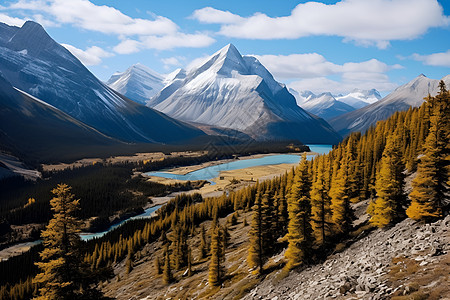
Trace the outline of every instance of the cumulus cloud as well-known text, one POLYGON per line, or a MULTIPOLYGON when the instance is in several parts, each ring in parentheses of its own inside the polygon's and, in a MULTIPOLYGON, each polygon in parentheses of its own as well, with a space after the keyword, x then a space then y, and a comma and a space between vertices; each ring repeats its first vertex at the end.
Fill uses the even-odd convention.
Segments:
POLYGON ((35 13, 36 18, 55 24, 69 24, 82 29, 99 32, 106 34, 116 35, 121 41, 114 49, 117 53, 122 54, 134 53, 144 49, 167 49, 179 47, 201 47, 212 44, 215 40, 204 33, 189 34, 180 32, 178 25, 168 18, 160 16, 151 13, 150 19, 137 18, 133 18, 123 13, 119 10, 113 7, 105 5, 97 5, 87 0, 20 0, 9 5, 6 9, 12 10, 31 11, 35 13), (40 18, 42 14, 36 14, 37 12, 53 18, 51 20, 40 18), (157 45, 151 45, 152 42, 161 43, 161 46, 157 45))
POLYGON ((308 78, 325 76, 337 74, 350 73, 383 73, 393 69, 403 68, 399 65, 392 65, 390 66, 376 59, 360 62, 348 62, 341 65, 327 61, 325 57, 317 53, 308 53, 306 54, 276 55, 251 55, 258 59, 263 65, 267 67, 276 78, 284 79, 299 78, 308 78))
POLYGON ((425 65, 435 66, 446 67, 450 67, 450 49, 446 52, 435 53, 428 55, 421 55, 416 53, 411 56, 411 58, 418 61, 422 61, 425 65))
POLYGON ((142 46, 141 42, 135 40, 129 39, 121 41, 118 45, 116 45, 113 49, 114 51, 120 54, 130 54, 138 52, 141 50, 142 46))
POLYGON ((191 18, 198 20, 202 23, 211 24, 224 24, 237 23, 245 20, 245 19, 228 11, 223 11, 215 9, 211 7, 205 7, 205 8, 197 10, 192 14, 191 18))
POLYGON ((182 62, 187 58, 180 56, 173 56, 175 57, 170 57, 161 59, 161 60, 165 66, 169 67, 170 66, 178 66, 182 65, 182 62))
POLYGON ((20 27, 24 24, 26 20, 24 19, 13 17, 11 17, 5 14, 1 13, 0 14, 0 22, 5 23, 11 26, 16 26, 20 27))
POLYGON ((83 63, 84 65, 89 66, 94 65, 98 65, 102 62, 102 58, 110 57, 114 55, 113 54, 104 50, 101 48, 96 46, 90 47, 85 50, 80 49, 68 44, 62 44, 62 47, 63 46, 67 49, 83 63))
POLYGON ((326 77, 321 77, 309 78, 291 82, 287 85, 297 91, 309 90, 317 94, 325 92, 330 92, 334 94, 344 94, 349 92, 356 88, 365 89, 367 90, 375 88, 379 91, 391 91, 397 87, 398 85, 389 81, 389 79, 386 75, 382 74, 375 74, 375 76, 369 80, 360 80, 360 77, 356 80, 352 80, 348 78, 343 78, 340 81, 331 79, 326 77))
POLYGON ((329 35, 343 37, 345 41, 354 41, 359 45, 367 46, 374 45, 382 49, 388 47, 389 41, 414 39, 423 34, 430 28, 435 27, 446 26, 450 25, 450 17, 443 15, 443 9, 437 0, 343 0, 335 4, 326 4, 315 2, 308 2, 297 5, 289 16, 279 17, 270 17, 261 12, 245 18, 238 15, 208 7, 195 11, 192 16, 201 22, 208 23, 222 24, 219 34, 230 37, 252 39, 295 39, 308 36, 329 35), (212 13, 217 19, 207 17, 207 13, 212 13))
POLYGON ((375 88, 381 91, 389 91, 395 88, 396 84, 390 82, 389 78, 385 73, 391 70, 403 68, 399 64, 389 65, 376 59, 372 59, 360 62, 349 62, 342 64, 337 64, 329 61, 323 56, 317 53, 307 53, 305 54, 277 55, 253 55, 278 79, 292 81, 289 86, 297 90, 310 90, 316 93, 326 92, 341 93, 349 92, 355 88, 370 89, 375 88), (339 80, 331 79, 330 76, 339 77, 339 80))

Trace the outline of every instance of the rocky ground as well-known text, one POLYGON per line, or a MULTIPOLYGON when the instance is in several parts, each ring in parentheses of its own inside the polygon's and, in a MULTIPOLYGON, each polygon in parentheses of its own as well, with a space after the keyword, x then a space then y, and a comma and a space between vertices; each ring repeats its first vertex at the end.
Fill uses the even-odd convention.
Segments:
POLYGON ((322 264, 314 265, 300 271, 293 271, 285 278, 280 280, 282 271, 276 272, 268 277, 248 294, 244 299, 271 299, 275 300, 288 299, 450 299, 450 215, 446 218, 431 224, 423 224, 407 219, 393 227, 389 229, 377 229, 367 236, 355 242, 348 248, 330 257, 322 264))

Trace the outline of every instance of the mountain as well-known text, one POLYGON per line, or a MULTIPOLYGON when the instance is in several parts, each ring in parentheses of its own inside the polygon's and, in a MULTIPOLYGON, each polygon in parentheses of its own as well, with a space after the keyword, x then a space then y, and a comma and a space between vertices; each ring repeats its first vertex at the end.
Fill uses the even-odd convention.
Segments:
POLYGON ((82 152, 88 148, 101 146, 106 147, 120 144, 120 142, 101 133, 89 126, 75 119, 51 105, 20 90, 15 88, 0 75, 0 143, 2 150, 19 154, 36 159, 40 157, 63 153, 73 149, 82 152))
POLYGON ((335 96, 336 100, 340 101, 353 107, 356 109, 358 109, 368 105, 376 102, 382 98, 378 91, 375 89, 368 90, 354 89, 352 92, 346 95, 341 95, 335 96))
POLYGON ((53 106, 61 111, 109 136, 128 142, 161 143, 169 143, 192 138, 204 134, 200 130, 168 117, 161 113, 134 102, 111 89, 99 80, 77 59, 66 49, 53 40, 38 23, 27 21, 21 28, 0 24, 0 71, 7 80, 15 87, 53 106))
MULTIPOLYGON (((406 84, 401 86, 381 100, 357 110, 340 116, 330 120, 330 124, 342 135, 346 135, 351 132, 359 131, 364 132, 372 125, 375 125, 377 121, 386 119, 397 111, 402 111, 407 110, 410 106, 417 107, 424 103, 424 98, 430 94, 433 96, 437 94, 439 89, 438 86, 440 80, 428 78, 422 74, 406 84)), ((450 74, 441 79, 450 87, 450 74)))
POLYGON ((174 118, 185 121, 238 130, 258 140, 285 139, 297 139, 305 143, 321 143, 334 144, 340 140, 340 136, 323 120, 308 113, 296 105, 295 98, 290 94, 285 86, 276 81, 270 73, 256 58, 249 56, 242 56, 233 45, 231 43, 211 56, 198 66, 186 71, 178 71, 171 82, 167 84, 165 88, 149 101, 148 105, 174 118))
POLYGON ((124 72, 118 72, 112 75, 106 84, 111 88, 132 100, 142 104, 145 104, 149 99, 160 91, 164 86, 164 77, 144 65, 138 63, 130 67, 124 72))
POLYGON ((309 91, 302 91, 301 93, 297 93, 298 96, 296 97, 297 103, 300 107, 311 113, 327 120, 346 113, 356 109, 349 105, 337 100, 331 93, 323 93, 319 95, 316 95, 309 91))

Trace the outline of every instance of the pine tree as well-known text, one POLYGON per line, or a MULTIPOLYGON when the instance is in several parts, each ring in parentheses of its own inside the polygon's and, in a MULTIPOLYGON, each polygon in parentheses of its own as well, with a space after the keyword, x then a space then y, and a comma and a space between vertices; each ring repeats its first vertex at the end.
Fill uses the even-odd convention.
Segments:
MULTIPOLYGON (((331 199, 332 220, 336 233, 347 235, 351 229, 354 218, 354 214, 350 204, 351 198, 351 191, 348 173, 351 156, 350 150, 347 148, 342 158, 340 168, 336 171, 335 167, 333 170, 333 176, 329 194, 331 199)), ((338 163, 337 159, 334 163, 338 163)))
POLYGON ((208 281, 211 286, 219 286, 223 279, 224 273, 224 269, 223 264, 224 258, 222 254, 223 252, 222 239, 223 239, 222 235, 222 231, 218 226, 212 230, 211 241, 211 249, 210 251, 211 255, 209 267, 209 272, 208 281))
POLYGON ((166 247, 164 253, 164 257, 165 257, 164 261, 163 276, 163 280, 164 284, 168 285, 169 284, 173 281, 173 278, 171 268, 169 253, 169 250, 167 246, 166 247))
POLYGON ((306 159, 306 155, 304 155, 294 178, 292 186, 289 194, 288 201, 289 221, 287 239, 289 243, 288 248, 285 253, 287 260, 286 269, 291 270, 305 262, 310 255, 313 238, 312 237, 312 229, 310 221, 311 216, 310 195, 310 189, 311 185, 309 172, 308 169, 308 163, 306 159))
POLYGON ((56 196, 49 201, 53 212, 53 217, 41 235, 43 240, 44 249, 40 254, 41 262, 35 263, 41 271, 35 278, 34 281, 39 287, 39 295, 38 299, 86 299, 103 298, 102 294, 90 286, 96 282, 87 264, 82 261, 82 257, 80 251, 81 240, 79 235, 82 222, 75 216, 79 208, 79 202, 71 192, 71 188, 65 184, 60 184, 51 192, 56 196))
POLYGON ((330 232, 331 222, 331 217, 330 200, 328 196, 326 184, 325 179, 325 172, 331 172, 325 169, 324 161, 324 157, 322 156, 315 159, 318 160, 317 173, 316 179, 312 185, 311 194, 311 211, 312 215, 313 229, 315 233, 316 238, 321 244, 325 244, 328 236, 332 233, 330 232))
POLYGON ((248 265, 252 268, 258 268, 258 273, 261 274, 263 269, 264 262, 263 247, 263 238, 262 215, 262 211, 261 198, 260 194, 257 194, 253 208, 253 215, 252 220, 251 227, 249 231, 249 239, 250 243, 248 251, 248 258, 247 256, 248 265))
POLYGON ((191 277, 193 275, 192 264, 192 256, 191 249, 189 246, 188 251, 188 257, 187 255, 188 259, 187 265, 188 271, 188 277, 191 277))
POLYGON ((159 257, 156 257, 154 261, 154 264, 155 270, 158 275, 161 274, 162 274, 162 272, 161 265, 159 257))
POLYGON ((203 224, 202 223, 200 235, 201 240, 199 248, 200 252, 200 259, 201 259, 205 258, 208 251, 208 247, 206 239, 206 234, 205 229, 203 224))
POLYGON ((433 220, 431 219, 442 217, 445 209, 445 199, 448 192, 449 170, 449 163, 450 159, 449 152, 449 143, 450 141, 448 116, 450 112, 449 106, 450 96, 448 92, 445 88, 445 84, 440 84, 441 90, 439 95, 435 98, 431 98, 430 104, 432 111, 432 115, 430 119, 430 129, 425 141, 423 154, 418 165, 417 175, 412 183, 413 189, 410 194, 411 204, 407 210, 408 217, 417 220, 433 220))
POLYGON ((403 191, 405 177, 403 173, 405 168, 400 151, 400 139, 397 131, 388 137, 381 161, 381 166, 376 181, 376 189, 377 197, 376 201, 371 203, 371 207, 367 210, 372 210, 370 222, 377 227, 384 227, 397 221, 404 216, 404 207, 406 198, 403 191))

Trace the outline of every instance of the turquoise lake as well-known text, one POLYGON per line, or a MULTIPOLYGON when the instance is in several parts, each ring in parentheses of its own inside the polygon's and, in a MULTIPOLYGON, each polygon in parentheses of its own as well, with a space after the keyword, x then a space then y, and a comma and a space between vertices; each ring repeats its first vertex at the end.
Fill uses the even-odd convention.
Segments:
MULTIPOLYGON (((192 181, 199 180, 207 180, 211 182, 211 184, 216 184, 210 180, 217 177, 218 177, 221 171, 226 171, 235 170, 258 166, 274 165, 281 164, 295 164, 299 163, 301 155, 283 154, 277 155, 269 155, 264 157, 253 159, 243 159, 208 167, 191 172, 184 175, 176 174, 165 172, 149 172, 144 174, 146 175, 181 180, 188 180, 192 181)), ((326 154, 332 149, 332 145, 308 145, 312 151, 321 154, 326 154)), ((309 160, 314 156, 308 156, 309 160)))

